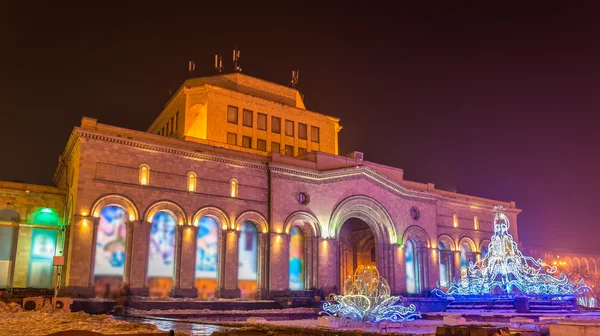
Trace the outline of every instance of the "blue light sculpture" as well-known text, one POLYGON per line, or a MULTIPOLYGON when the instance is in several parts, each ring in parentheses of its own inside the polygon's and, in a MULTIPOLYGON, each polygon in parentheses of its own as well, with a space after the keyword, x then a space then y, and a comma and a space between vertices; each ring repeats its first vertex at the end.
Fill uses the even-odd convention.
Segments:
POLYGON ((439 296, 465 296, 486 295, 493 294, 498 287, 507 296, 515 291, 525 295, 560 296, 582 295, 590 288, 583 284, 583 279, 577 282, 571 282, 565 274, 555 275, 557 268, 529 256, 525 256, 521 253, 508 230, 510 226, 508 218, 503 213, 504 207, 497 206, 493 208, 495 212, 494 223, 494 234, 489 245, 487 254, 479 261, 475 263, 470 262, 467 274, 458 280, 454 280, 446 290, 439 289, 439 285, 432 291, 439 296))
POLYGON ((416 307, 412 304, 408 306, 394 305, 402 298, 397 296, 391 296, 390 286, 386 280, 382 277, 374 266, 365 266, 359 266, 354 275, 348 277, 348 279, 344 282, 343 295, 331 294, 323 305, 323 309, 325 313, 342 319, 347 319, 355 321, 375 323, 385 321, 401 322, 413 320, 421 315, 416 313, 416 307))

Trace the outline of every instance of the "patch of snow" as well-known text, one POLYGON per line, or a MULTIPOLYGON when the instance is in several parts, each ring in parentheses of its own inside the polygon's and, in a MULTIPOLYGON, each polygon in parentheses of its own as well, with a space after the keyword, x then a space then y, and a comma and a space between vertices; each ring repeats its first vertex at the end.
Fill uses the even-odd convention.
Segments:
POLYGON ((310 314, 316 312, 311 308, 298 308, 276 309, 239 310, 221 310, 199 309, 159 309, 143 310, 132 308, 126 308, 126 314, 134 316, 145 316, 170 314, 187 315, 233 315, 248 314, 258 316, 273 314, 310 314))

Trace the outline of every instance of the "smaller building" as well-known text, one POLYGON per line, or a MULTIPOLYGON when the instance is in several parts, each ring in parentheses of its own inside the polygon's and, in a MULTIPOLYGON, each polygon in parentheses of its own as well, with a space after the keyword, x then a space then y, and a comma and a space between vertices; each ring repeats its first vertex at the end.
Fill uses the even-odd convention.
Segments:
POLYGON ((53 187, 11 182, 0 182, 0 289, 7 289, 17 293, 25 289, 39 289, 43 292, 52 289, 54 285, 54 275, 53 256, 62 255, 65 200, 66 191, 53 187))

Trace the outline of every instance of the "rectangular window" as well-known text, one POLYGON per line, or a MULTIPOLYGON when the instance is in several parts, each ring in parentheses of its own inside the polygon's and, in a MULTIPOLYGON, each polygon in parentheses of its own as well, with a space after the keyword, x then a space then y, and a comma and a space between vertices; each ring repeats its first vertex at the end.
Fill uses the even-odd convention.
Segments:
POLYGON ((247 136, 243 136, 242 139, 242 147, 247 148, 252 148, 252 138, 247 136))
POLYGON ((175 131, 177 131, 178 121, 178 113, 177 111, 174 117, 174 122, 173 126, 174 124, 173 129, 175 131))
POLYGON ((294 135, 294 122, 295 121, 287 120, 285 122, 285 132, 286 136, 290 136, 293 137, 294 135))
POLYGON ((314 142, 318 143, 320 142, 319 138, 320 132, 319 133, 319 128, 314 126, 311 126, 311 141, 314 142))
POLYGON ((274 133, 280 134, 281 132, 281 119, 278 117, 274 117, 273 115, 271 125, 272 123, 272 130, 270 130, 274 133))
POLYGON ((233 106, 228 106, 228 112, 227 119, 229 123, 238 124, 238 108, 233 106))
POLYGON ((237 145, 237 134, 233 133, 227 133, 227 143, 230 145, 237 145))
POLYGON ((281 151, 280 147, 280 143, 276 142, 271 142, 271 152, 275 152, 280 153, 281 151))
POLYGON ((294 147, 290 145, 286 145, 285 148, 285 155, 287 156, 289 156, 293 157, 294 155, 294 147))
POLYGON ((266 151, 266 140, 262 139, 257 139, 257 149, 261 151, 266 151))
POLYGON ((303 123, 298 123, 298 138, 306 140, 307 138, 307 125, 303 123))
POLYGON ((304 148, 299 147, 298 150, 298 156, 302 156, 306 153, 306 149, 304 148))
POLYGON ((170 119, 167 124, 168 134, 169 135, 171 135, 172 131, 172 123, 170 119))
POLYGON ((253 127, 253 111, 244 109, 243 112, 243 126, 252 127, 253 127))
POLYGON ((262 113, 258 113, 257 116, 257 128, 260 130, 267 130, 267 115, 262 113))

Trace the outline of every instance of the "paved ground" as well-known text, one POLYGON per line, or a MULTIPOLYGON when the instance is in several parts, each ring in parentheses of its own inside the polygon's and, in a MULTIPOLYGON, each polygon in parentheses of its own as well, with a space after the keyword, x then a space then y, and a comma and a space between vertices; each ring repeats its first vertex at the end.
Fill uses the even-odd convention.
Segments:
POLYGON ((233 329, 220 326, 207 324, 190 323, 182 322, 176 322, 164 320, 152 319, 129 317, 114 316, 115 319, 131 322, 138 323, 146 323, 156 325, 160 330, 167 331, 171 330, 189 333, 193 335, 211 335, 215 331, 224 331, 233 329))

